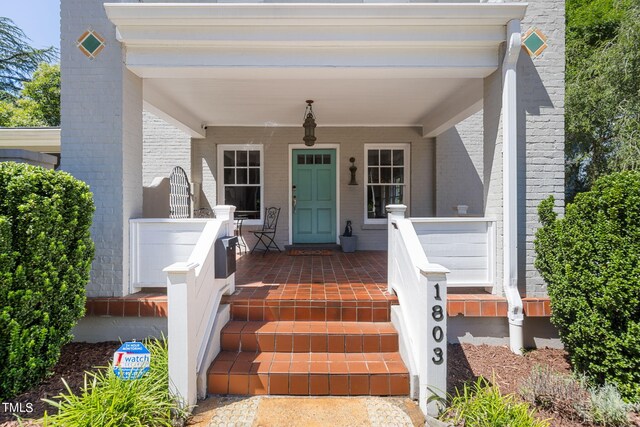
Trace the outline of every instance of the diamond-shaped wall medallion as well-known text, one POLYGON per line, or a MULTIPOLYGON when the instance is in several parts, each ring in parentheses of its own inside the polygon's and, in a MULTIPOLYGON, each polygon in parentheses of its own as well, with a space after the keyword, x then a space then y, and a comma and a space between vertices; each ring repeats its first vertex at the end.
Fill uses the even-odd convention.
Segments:
POLYGON ((95 59, 105 46, 105 39, 101 37, 98 33, 92 30, 86 30, 82 35, 77 41, 77 45, 81 52, 91 59, 95 59))
POLYGON ((536 57, 542 53, 548 46, 547 41, 547 37, 538 29, 534 27, 529 29, 525 34, 522 39, 522 43, 525 48, 531 57, 536 57))

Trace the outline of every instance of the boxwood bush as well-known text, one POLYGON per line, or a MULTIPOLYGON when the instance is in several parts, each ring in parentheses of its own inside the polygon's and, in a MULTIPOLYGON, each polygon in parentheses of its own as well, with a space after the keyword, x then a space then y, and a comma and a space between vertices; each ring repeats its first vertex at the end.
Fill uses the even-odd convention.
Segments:
POLYGON ((61 346, 71 340, 71 329, 84 312, 85 290, 94 253, 94 246, 89 233, 94 207, 91 194, 87 185, 64 172, 57 172, 29 165, 6 162, 0 164, 0 400, 11 397, 39 383, 59 359, 61 346))
POLYGON ((627 400, 640 400, 640 172, 623 172, 600 178, 590 191, 577 195, 574 203, 567 205, 565 217, 561 219, 553 212, 554 198, 543 201, 539 207, 540 220, 544 226, 537 231, 535 246, 537 256, 535 264, 548 285, 552 309, 551 321, 556 326, 574 367, 595 383, 602 385, 606 383, 613 383, 627 400))

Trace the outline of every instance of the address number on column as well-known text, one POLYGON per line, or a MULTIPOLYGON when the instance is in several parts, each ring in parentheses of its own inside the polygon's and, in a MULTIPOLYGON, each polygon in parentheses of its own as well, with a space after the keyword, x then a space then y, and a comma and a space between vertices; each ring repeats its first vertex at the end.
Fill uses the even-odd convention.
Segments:
MULTIPOLYGON (((432 318, 437 322, 441 322, 444 318, 444 314, 442 305, 436 304, 432 308, 432 318)), ((442 347, 436 347, 433 349, 434 357, 432 357, 432 361, 437 365, 442 364, 444 360, 442 347)), ((444 333, 442 329, 438 324, 432 330, 432 336, 434 340, 438 343, 442 342, 444 338, 444 333)), ((435 301, 442 301, 440 294, 440 287, 438 283, 434 285, 435 287, 435 301)))

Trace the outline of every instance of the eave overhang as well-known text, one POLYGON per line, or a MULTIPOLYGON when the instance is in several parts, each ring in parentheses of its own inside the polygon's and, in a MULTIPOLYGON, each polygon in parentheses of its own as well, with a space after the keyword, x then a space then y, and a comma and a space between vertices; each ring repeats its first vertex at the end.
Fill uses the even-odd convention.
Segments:
MULTIPOLYGON (((524 18, 527 3, 493 3, 171 3, 104 3, 107 16, 116 27, 117 38, 124 46, 126 67, 145 80, 145 101, 172 116, 187 115, 196 123, 209 124, 224 123, 204 116, 204 101, 198 103, 199 109, 175 89, 167 88, 167 81, 194 82, 189 96, 207 96, 203 91, 207 81, 290 81, 299 84, 290 90, 305 99, 301 92, 314 81, 335 79, 345 82, 370 81, 373 92, 380 87, 379 82, 404 80, 408 86, 424 78, 420 97, 430 96, 424 85, 433 85, 439 79, 469 79, 467 83, 461 82, 458 87, 479 87, 477 82, 498 69, 501 61, 500 46, 506 39, 506 23, 524 18), (160 106, 176 104, 175 113, 160 106)), ((458 118, 472 113, 479 103, 477 97, 469 101, 463 95, 451 98, 445 109, 436 110, 428 103, 415 115, 406 114, 388 122, 372 113, 370 122, 356 121, 352 125, 407 125, 424 126, 424 136, 432 136, 451 124, 451 117, 458 118), (460 97, 465 105, 457 106, 460 97), (442 113, 458 110, 452 115, 442 113)), ((335 106, 342 102, 345 111, 349 100, 345 91, 344 99, 331 98, 335 106)), ((269 93, 274 112, 279 94, 269 93)), ((196 133, 202 132, 197 126, 178 120, 196 133)), ((338 118, 326 125, 347 125, 338 118)), ((249 95, 238 94, 237 104, 249 95)), ((291 123, 283 117, 278 123, 291 123)))

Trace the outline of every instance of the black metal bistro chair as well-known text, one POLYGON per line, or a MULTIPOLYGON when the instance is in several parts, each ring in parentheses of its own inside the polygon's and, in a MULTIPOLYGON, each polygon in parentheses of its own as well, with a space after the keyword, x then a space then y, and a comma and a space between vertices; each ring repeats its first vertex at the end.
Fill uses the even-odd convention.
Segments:
POLYGON ((276 232, 279 215, 281 208, 271 207, 265 209, 265 216, 262 231, 254 231, 253 233, 258 239, 251 252, 252 253, 256 250, 267 252, 272 248, 276 248, 281 253, 280 249, 274 240, 276 232), (263 248, 258 248, 258 244, 262 244, 263 248))

